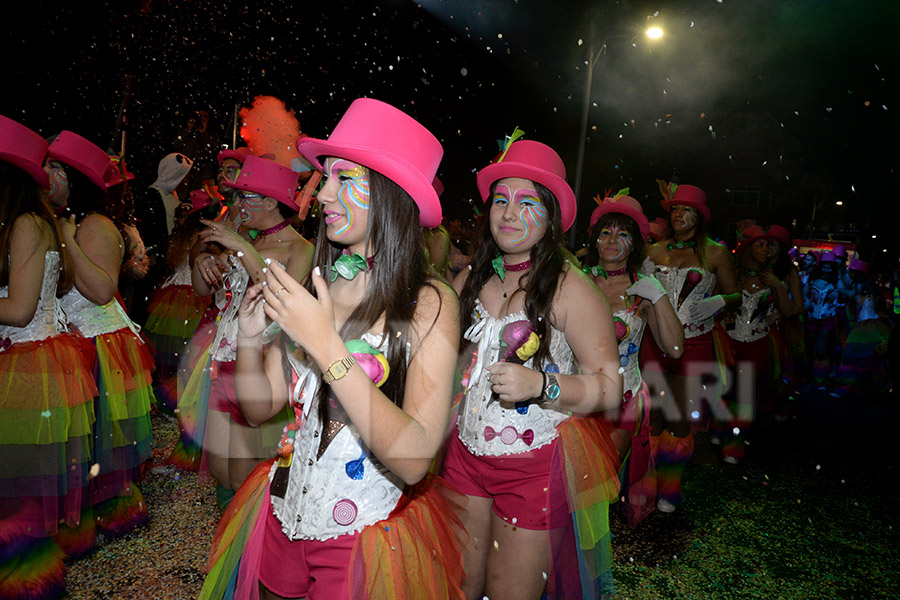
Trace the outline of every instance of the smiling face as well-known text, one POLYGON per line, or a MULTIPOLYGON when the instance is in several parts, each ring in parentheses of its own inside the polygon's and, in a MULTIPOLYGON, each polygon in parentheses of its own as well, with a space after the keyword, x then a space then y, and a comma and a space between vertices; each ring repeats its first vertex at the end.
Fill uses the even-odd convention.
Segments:
POLYGON ((544 236, 548 230, 549 216, 548 210, 541 200, 533 182, 523 178, 505 178, 498 181, 495 186, 490 211, 490 228, 494 241, 503 253, 508 255, 527 254, 544 236))
POLYGON ((48 174, 50 185, 48 193, 48 197, 57 213, 67 206, 70 193, 70 189, 67 175, 61 163, 51 160, 44 165, 44 170, 48 174))
POLYGON ((325 161, 325 183, 317 197, 322 206, 328 240, 348 245, 360 245, 364 243, 367 231, 370 202, 370 189, 368 171, 361 165, 345 159, 329 158, 325 161))

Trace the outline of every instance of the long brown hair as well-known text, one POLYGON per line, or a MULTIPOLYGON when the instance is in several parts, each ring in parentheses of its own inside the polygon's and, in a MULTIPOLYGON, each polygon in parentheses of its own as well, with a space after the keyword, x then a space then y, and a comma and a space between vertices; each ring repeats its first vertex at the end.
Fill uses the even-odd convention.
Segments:
MULTIPOLYGON (((565 248, 558 201, 551 191, 537 182, 532 181, 540 199, 548 213, 547 232, 530 251, 531 271, 527 276, 525 291, 525 312, 541 342, 535 357, 535 364, 541 364, 550 359, 551 330, 548 326, 552 304, 565 261, 577 265, 577 259, 565 248)), ((491 263, 500 251, 490 231, 490 218, 483 220, 473 239, 475 246, 470 265, 471 269, 460 298, 460 309, 461 331, 465 331, 472 324, 472 314, 478 294, 494 273, 491 263)), ((488 215, 492 205, 496 182, 491 185, 486 211, 488 215)))
MULTIPOLYGON (((390 376, 381 388, 382 392, 398 406, 402 408, 407 366, 407 344, 410 340, 409 329, 413 319, 421 289, 425 286, 435 287, 428 274, 423 232, 419 219, 418 207, 408 193, 379 172, 367 168, 370 190, 370 206, 366 236, 366 255, 373 257, 373 266, 367 282, 364 299, 353 311, 339 332, 343 340, 357 339, 368 331, 383 316, 385 320, 383 332, 388 344, 385 356, 390 366, 390 376)), ((344 247, 328 240, 324 218, 319 225, 314 262, 325 277, 344 247)), ((330 403, 320 401, 320 413, 326 421, 330 403)), ((311 293, 315 293, 311 277, 306 286, 311 293)), ((326 386, 322 386, 321 399, 326 386)))
POLYGON ((57 296, 62 296, 70 290, 74 282, 74 273, 68 253, 62 250, 62 236, 60 228, 46 197, 32 177, 19 168, 4 161, 0 161, 0 286, 8 285, 10 268, 9 257, 13 224, 18 217, 28 214, 43 220, 49 224, 54 237, 55 249, 60 251, 60 272, 57 284, 57 296))

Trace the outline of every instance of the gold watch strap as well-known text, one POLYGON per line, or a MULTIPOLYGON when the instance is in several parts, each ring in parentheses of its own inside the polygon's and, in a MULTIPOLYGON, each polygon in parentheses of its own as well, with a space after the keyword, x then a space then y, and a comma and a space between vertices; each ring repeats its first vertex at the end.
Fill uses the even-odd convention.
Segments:
POLYGON ((343 378, 352 367, 357 364, 357 362, 352 354, 331 364, 327 370, 323 373, 322 380, 325 384, 330 384, 335 380, 343 378))

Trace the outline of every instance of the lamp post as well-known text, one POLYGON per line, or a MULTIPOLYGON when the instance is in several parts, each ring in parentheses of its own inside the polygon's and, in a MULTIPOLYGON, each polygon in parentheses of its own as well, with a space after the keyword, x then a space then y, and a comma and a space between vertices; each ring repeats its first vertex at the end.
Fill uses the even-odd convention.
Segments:
MULTIPOLYGON (((585 148, 592 91, 593 73, 600 56, 605 53, 609 41, 619 39, 634 39, 634 35, 614 35, 606 38, 598 51, 594 52, 595 25, 592 20, 589 24, 588 45, 589 56, 587 68, 586 82, 583 97, 583 105, 580 123, 579 146, 576 167, 575 186, 574 191, 577 204, 580 200, 583 174, 585 148)), ((663 31, 658 27, 652 27, 644 32, 650 39, 660 39, 663 35, 663 31)), ((574 247, 577 229, 577 209, 576 217, 570 230, 570 244, 574 247)))

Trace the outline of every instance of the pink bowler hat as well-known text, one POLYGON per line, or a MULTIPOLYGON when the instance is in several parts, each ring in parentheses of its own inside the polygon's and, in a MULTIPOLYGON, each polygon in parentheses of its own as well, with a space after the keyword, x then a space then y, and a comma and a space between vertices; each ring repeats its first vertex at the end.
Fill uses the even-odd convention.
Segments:
POLYGON ((258 193, 275 199, 296 211, 300 209, 295 201, 297 189, 299 174, 284 166, 274 161, 250 155, 245 160, 236 181, 230 184, 231 188, 258 193))
POLYGON ((782 226, 773 224, 768 227, 767 236, 777 241, 783 246, 789 248, 793 245, 791 234, 789 230, 782 226))
POLYGON ((418 206, 421 226, 432 228, 441 224, 442 212, 437 192, 432 184, 443 154, 441 143, 423 126, 411 117, 393 106, 374 99, 360 98, 351 104, 327 140, 305 137, 297 140, 297 150, 317 168, 324 171, 321 159, 325 157, 337 157, 352 161, 382 174, 407 192, 418 206))
POLYGON ((672 198, 661 202, 664 209, 669 213, 673 205, 681 205, 695 208, 700 211, 704 218, 704 223, 709 223, 711 216, 711 212, 707 204, 707 197, 705 192, 696 186, 685 184, 683 185, 678 185, 672 198))
POLYGON ((219 166, 222 166, 224 160, 230 158, 243 164, 247 157, 252 155, 252 151, 247 146, 234 149, 225 149, 220 151, 217 155, 217 159, 219 166))
POLYGON ((498 161, 490 164, 477 173, 476 179, 478 188, 484 202, 487 202, 491 185, 498 180, 509 177, 519 177, 539 183, 549 189, 559 202, 563 232, 568 230, 574 222, 576 214, 576 201, 574 193, 565 180, 566 173, 563 161, 553 149, 542 143, 529 140, 520 140, 512 143, 498 161))
POLYGON ((825 251, 821 256, 819 260, 820 263, 836 263, 837 261, 836 257, 834 253, 830 251, 825 251))
POLYGON ((49 187, 49 178, 43 167, 44 160, 48 146, 47 142, 39 135, 21 124, 0 114, 0 159, 5 161, 23 170, 33 178, 39 187, 44 188, 49 187))
POLYGON ((869 263, 858 258, 850 259, 848 266, 849 269, 865 273, 869 270, 869 263))
POLYGON ((668 220, 662 217, 657 217, 653 222, 649 223, 649 235, 654 242, 658 242, 665 234, 668 224, 668 220))
POLYGON ((107 190, 117 185, 134 179, 135 175, 127 170, 124 159, 118 155, 109 155, 109 164, 104 174, 105 185, 107 190))
POLYGON ((593 227, 602 216, 609 213, 618 213, 632 218, 638 226, 641 236, 645 242, 649 234, 649 223, 647 218, 644 214, 640 202, 634 198, 626 195, 612 197, 607 197, 603 201, 592 213, 590 218, 589 227, 593 227))
POLYGON ((74 168, 84 175, 102 190, 106 191, 107 185, 104 176, 110 164, 110 159, 108 154, 96 145, 81 136, 70 131, 62 131, 49 146, 48 153, 49 158, 63 163, 74 168))

